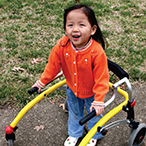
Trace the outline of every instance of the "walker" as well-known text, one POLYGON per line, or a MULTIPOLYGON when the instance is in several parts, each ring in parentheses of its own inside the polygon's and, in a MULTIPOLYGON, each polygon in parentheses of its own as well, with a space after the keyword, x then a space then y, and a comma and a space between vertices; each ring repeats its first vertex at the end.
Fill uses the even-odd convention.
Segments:
MULTIPOLYGON (((108 59, 108 64, 109 70, 110 70, 120 78, 121 79, 117 82, 113 84, 109 81, 109 87, 113 90, 113 94, 109 100, 105 102, 105 108, 109 105, 115 100, 117 93, 121 95, 125 98, 125 100, 102 117, 100 121, 98 121, 94 127, 90 130, 82 140, 79 145, 80 146, 86 146, 87 144, 97 131, 101 133, 102 135, 106 135, 108 130, 113 127, 123 124, 128 124, 130 129, 130 135, 129 140, 127 145, 130 146, 140 146, 146 134, 146 124, 142 123, 140 123, 134 120, 134 111, 135 101, 132 97, 132 90, 131 85, 128 79, 129 77, 128 75, 121 67, 109 60, 108 59), (106 122, 119 112, 122 110, 126 112, 124 113, 127 113, 127 119, 118 120, 106 125, 106 122), (120 88, 119 86, 123 84, 124 82, 128 88, 128 92, 125 91, 121 89, 120 88)), ((37 103, 44 98, 49 94, 55 90, 66 84, 66 78, 47 89, 42 91, 39 95, 27 104, 18 114, 15 118, 10 124, 10 125, 5 128, 6 138, 7 141, 9 146, 14 146, 15 134, 16 130, 18 129, 17 125, 21 119, 27 112, 30 109, 37 103)), ((89 120, 96 115, 95 111, 94 111, 89 114, 79 121, 80 125, 84 124, 89 120)), ((27 92, 29 92, 29 94, 32 94, 37 91, 37 88, 33 88, 27 92)), ((62 71, 53 79, 55 79, 63 75, 62 71)), ((67 104, 65 101, 65 106, 67 110, 67 104)))

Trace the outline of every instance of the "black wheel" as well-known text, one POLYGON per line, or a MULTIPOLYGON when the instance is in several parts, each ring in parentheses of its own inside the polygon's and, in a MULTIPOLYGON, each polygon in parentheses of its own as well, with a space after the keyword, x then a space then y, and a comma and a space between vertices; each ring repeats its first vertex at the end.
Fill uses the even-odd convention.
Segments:
POLYGON ((8 142, 8 146, 14 146, 14 140, 13 139, 9 139, 8 142))
POLYGON ((139 124, 138 128, 133 130, 131 134, 129 139, 128 146, 140 146, 140 145, 142 142, 146 134, 146 124, 142 123, 140 124, 139 124))
POLYGON ((69 111, 68 110, 68 108, 67 99, 66 99, 64 104, 65 106, 65 110, 69 111))

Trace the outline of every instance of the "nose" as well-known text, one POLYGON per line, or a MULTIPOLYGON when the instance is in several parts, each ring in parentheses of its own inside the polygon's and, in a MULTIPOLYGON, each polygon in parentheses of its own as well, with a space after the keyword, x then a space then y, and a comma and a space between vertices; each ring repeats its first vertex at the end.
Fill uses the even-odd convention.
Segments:
POLYGON ((79 31, 79 29, 77 25, 74 25, 73 30, 75 32, 79 31))

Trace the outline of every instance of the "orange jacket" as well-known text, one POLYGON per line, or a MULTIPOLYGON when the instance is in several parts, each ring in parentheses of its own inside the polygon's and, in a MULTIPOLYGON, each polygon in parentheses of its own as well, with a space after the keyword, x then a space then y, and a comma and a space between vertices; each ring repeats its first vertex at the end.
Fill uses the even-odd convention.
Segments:
POLYGON ((109 76, 108 72, 107 59, 105 53, 103 49, 99 43, 92 39, 91 38, 90 42, 83 51, 77 52, 74 50, 70 41, 67 44, 68 38, 66 35, 65 37, 61 38, 58 42, 53 48, 49 56, 48 63, 45 68, 44 72, 42 73, 41 78, 38 83, 43 87, 49 82, 59 73, 61 68, 62 68, 67 84, 77 97, 82 98, 87 98, 93 96, 95 93, 95 101, 103 101, 105 95, 108 91, 109 87, 109 76))

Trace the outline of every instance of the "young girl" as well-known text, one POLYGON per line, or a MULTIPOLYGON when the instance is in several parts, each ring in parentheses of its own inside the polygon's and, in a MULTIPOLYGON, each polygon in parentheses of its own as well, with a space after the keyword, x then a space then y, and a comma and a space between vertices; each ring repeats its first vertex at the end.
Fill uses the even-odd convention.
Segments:
MULTIPOLYGON (((101 114, 104 110, 104 102, 103 102, 105 94, 108 92, 109 86, 108 87, 109 81, 108 68, 107 63, 107 59, 103 48, 105 48, 104 38, 99 27, 92 9, 83 5, 79 4, 71 7, 65 10, 64 15, 64 29, 66 33, 66 36, 62 37, 58 42, 53 48, 49 56, 48 63, 45 68, 44 72, 42 73, 41 78, 31 87, 39 87, 38 92, 59 73, 61 68, 62 68, 64 75, 66 79, 67 87, 67 99, 69 116, 68 121, 68 133, 69 137, 65 140, 64 146, 75 146, 79 137, 81 137, 83 133, 83 126, 79 126, 79 121, 84 115, 84 105, 88 114, 94 108, 97 116, 93 118, 88 122, 88 126, 89 130, 100 120, 102 116, 101 114)), ((97 132, 87 145, 95 146, 98 139, 102 138, 101 134, 97 132)))

